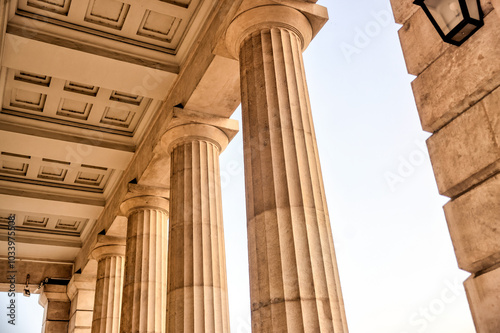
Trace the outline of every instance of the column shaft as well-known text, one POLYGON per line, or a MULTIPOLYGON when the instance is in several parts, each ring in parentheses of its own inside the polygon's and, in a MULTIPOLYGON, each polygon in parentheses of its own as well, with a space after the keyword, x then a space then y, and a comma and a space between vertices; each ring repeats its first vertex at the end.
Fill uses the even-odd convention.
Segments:
POLYGON ((106 253, 101 253, 97 259, 98 261, 95 300, 92 327, 92 333, 119 333, 123 283, 124 259, 125 246, 103 246, 96 249, 97 251, 113 250, 106 253))
MULTIPOLYGON (((159 198, 153 197, 140 197, 145 203, 131 203, 132 208, 129 208, 127 231, 124 284, 120 326, 120 333, 165 333, 166 303, 166 286, 167 224, 168 216, 167 211, 150 205, 150 198, 153 202, 159 198)), ((127 204, 126 200, 122 207, 127 204)))
POLYGON ((168 332, 178 333, 187 332, 210 333, 229 332, 228 304, 223 229, 221 199, 219 160, 220 148, 210 140, 195 139, 179 144, 173 148, 171 155, 171 213, 169 239, 168 314, 167 324, 168 332))
POLYGON ((287 28, 263 28, 244 39, 241 45, 240 56, 247 207, 252 317, 253 332, 347 332, 347 328, 334 249, 309 101, 302 56, 302 41, 295 32, 287 28))

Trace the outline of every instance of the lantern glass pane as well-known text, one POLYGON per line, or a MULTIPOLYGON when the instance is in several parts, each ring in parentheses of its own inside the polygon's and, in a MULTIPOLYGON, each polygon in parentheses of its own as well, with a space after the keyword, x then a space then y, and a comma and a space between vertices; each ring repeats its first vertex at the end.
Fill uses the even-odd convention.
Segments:
POLYGON ((426 0, 425 4, 436 22, 438 24, 445 35, 447 34, 461 22, 463 21, 464 17, 458 0, 426 0))
POLYGON ((478 5, 477 0, 466 0, 466 2, 469 12, 470 17, 476 20, 480 20, 481 19, 478 5))

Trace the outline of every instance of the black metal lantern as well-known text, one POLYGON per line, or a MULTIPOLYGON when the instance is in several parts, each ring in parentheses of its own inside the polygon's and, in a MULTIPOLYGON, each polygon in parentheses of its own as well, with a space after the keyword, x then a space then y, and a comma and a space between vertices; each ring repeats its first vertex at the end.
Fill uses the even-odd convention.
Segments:
POLYGON ((483 14, 479 0, 415 0, 414 4, 421 6, 444 41, 451 44, 459 46, 471 36, 484 24, 483 19, 483 14))

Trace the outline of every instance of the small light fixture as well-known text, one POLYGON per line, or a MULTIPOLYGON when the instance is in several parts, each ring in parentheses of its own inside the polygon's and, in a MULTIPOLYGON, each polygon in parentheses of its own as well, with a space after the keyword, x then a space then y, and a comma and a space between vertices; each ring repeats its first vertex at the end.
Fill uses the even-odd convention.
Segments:
POLYGON ((480 0, 415 0, 414 4, 421 6, 428 17, 444 41, 451 44, 459 46, 471 36, 484 24, 483 17, 483 13, 480 4, 480 0))
POLYGON ((30 297, 30 293, 31 295, 29 288, 29 280, 30 276, 28 273, 26 279, 26 284, 24 289, 23 291, 23 295, 27 297, 30 297))

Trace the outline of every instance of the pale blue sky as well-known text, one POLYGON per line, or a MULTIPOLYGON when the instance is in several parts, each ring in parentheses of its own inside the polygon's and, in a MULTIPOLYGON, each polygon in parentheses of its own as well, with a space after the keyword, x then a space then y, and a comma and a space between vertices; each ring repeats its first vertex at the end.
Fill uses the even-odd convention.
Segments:
MULTIPOLYGON (((422 132, 410 85, 412 77, 407 74, 397 34, 399 26, 394 23, 388 0, 367 0, 345 1, 319 0, 329 9, 330 20, 311 44, 304 56, 323 174, 335 241, 350 333, 474 333, 474 329, 462 284, 467 275, 458 269, 442 208, 447 199, 439 196, 425 146, 425 140, 430 134, 422 132)), ((233 333, 250 333, 250 314, 242 140, 240 132, 222 155, 221 165, 231 323, 233 333)), ((20 310, 29 309, 28 314, 19 313, 19 320, 29 320, 36 329, 5 329, 6 319, 0 321, 0 332, 39 332, 42 311, 38 305, 32 307, 19 303, 20 310)), ((0 308, 5 309, 5 298, 2 294, 0 308)), ((241 120, 239 108, 233 118, 241 120)), ((36 296, 30 298, 36 305, 36 296)))

